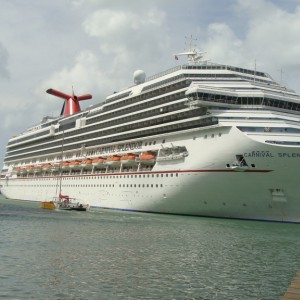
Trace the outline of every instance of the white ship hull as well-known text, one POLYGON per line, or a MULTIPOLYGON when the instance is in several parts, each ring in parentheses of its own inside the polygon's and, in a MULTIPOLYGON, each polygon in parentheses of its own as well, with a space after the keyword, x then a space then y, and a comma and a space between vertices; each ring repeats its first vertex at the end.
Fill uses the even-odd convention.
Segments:
POLYGON ((91 99, 90 93, 79 96, 70 95, 51 89, 46 90, 50 94, 65 99, 63 115, 55 118, 46 117, 40 123, 13 137, 8 141, 5 159, 1 175, 1 192, 9 198, 33 201, 46 201, 61 193, 94 207, 136 211, 218 217, 291 222, 300 222, 300 186, 298 180, 300 165, 300 96, 293 91, 277 83, 267 74, 259 71, 212 63, 202 60, 202 54, 194 49, 179 55, 188 55, 188 64, 175 67, 147 78, 143 71, 135 72, 134 85, 111 94, 104 101, 81 111, 78 101, 91 99))
MULTIPOLYGON (((300 148, 296 147, 274 145, 259 142, 249 137, 234 127, 220 127, 216 126, 188 132, 184 134, 169 136, 168 140, 171 146, 186 146, 189 155, 180 159, 157 161, 151 171, 136 171, 123 173, 115 171, 111 173, 90 173, 71 175, 64 175, 62 181, 62 192, 83 201, 94 207, 124 210, 163 213, 218 217, 291 222, 300 222, 300 190, 298 180, 300 165, 300 148), (232 164, 238 153, 243 155, 249 167, 248 169, 235 169, 232 164)), ((58 176, 49 175, 43 176, 39 175, 26 178, 12 176, 1 180, 3 195, 9 198, 33 201, 39 201, 52 198, 57 192, 58 176)), ((143 150, 156 150, 154 146, 143 150)))

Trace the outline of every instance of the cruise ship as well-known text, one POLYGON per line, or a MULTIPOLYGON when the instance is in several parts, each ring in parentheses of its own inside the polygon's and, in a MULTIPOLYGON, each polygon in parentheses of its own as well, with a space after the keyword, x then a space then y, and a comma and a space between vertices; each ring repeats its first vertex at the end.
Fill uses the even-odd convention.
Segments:
POLYGON ((68 95, 53 89, 46 91, 65 100, 62 115, 55 117, 44 117, 40 123, 9 139, 1 175, 1 192, 7 198, 31 201, 43 201, 57 195, 59 185, 61 193, 86 201, 92 207, 143 212, 286 222, 300 222, 300 186, 298 177, 300 172, 300 97, 294 91, 279 84, 265 72, 205 61, 201 53, 195 49, 178 54, 186 57, 185 63, 147 78, 144 71, 139 70, 134 73, 134 84, 109 96, 102 102, 81 110, 78 102, 92 98, 89 94, 80 96, 68 95))

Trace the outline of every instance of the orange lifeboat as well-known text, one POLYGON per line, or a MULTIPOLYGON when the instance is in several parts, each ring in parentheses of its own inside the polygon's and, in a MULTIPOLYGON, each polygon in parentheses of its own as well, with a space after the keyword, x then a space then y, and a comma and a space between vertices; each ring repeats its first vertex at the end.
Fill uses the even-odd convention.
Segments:
POLYGON ((47 164, 43 164, 41 167, 43 171, 47 171, 51 169, 50 168, 53 166, 49 163, 45 163, 47 164))
POLYGON ((104 165, 104 163, 106 159, 102 157, 99 157, 92 160, 92 165, 95 166, 100 166, 104 165))
POLYGON ((106 164, 111 165, 120 165, 121 161, 120 163, 121 156, 117 155, 111 155, 113 156, 109 156, 106 160, 106 164))
POLYGON ((81 161, 79 160, 73 160, 75 161, 71 161, 69 164, 69 167, 72 169, 80 169, 81 167, 81 161))
POLYGON ((120 160, 121 160, 122 164, 126 165, 126 164, 130 165, 128 164, 134 164, 136 163, 135 158, 136 160, 136 154, 132 153, 128 153, 128 154, 122 156, 120 160))
POLYGON ((140 161, 141 163, 150 164, 154 164, 155 162, 156 157, 156 153, 151 151, 145 151, 147 152, 143 152, 140 156, 140 161))
POLYGON ((62 169, 64 170, 68 170, 69 168, 69 166, 70 162, 68 161, 64 161, 61 166, 62 169))
POLYGON ((52 163, 51 170, 52 171, 58 171, 59 170, 61 165, 63 164, 61 163, 54 163, 53 165, 52 163))
POLYGON ((33 165, 28 166, 26 168, 26 172, 29 173, 33 173, 33 169, 34 169, 33 165))
POLYGON ((21 167, 15 167, 14 170, 17 174, 20 174, 22 169, 21 167))
POLYGON ((42 171, 42 166, 40 165, 36 165, 35 167, 34 165, 33 171, 34 173, 38 173, 42 171))
POLYGON ((90 158, 87 159, 82 161, 81 163, 82 167, 87 168, 85 169, 92 168, 93 164, 92 166, 92 161, 94 161, 90 158))
POLYGON ((20 172, 19 170, 20 174, 25 174, 26 172, 26 167, 20 167, 20 172))

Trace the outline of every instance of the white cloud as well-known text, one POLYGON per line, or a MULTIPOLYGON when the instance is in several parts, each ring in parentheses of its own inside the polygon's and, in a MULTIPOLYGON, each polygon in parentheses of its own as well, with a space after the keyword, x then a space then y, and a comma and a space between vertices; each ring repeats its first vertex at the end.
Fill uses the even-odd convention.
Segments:
MULTIPOLYGON (((243 67, 254 67, 255 61, 260 70, 269 72, 273 77, 278 78, 280 77, 279 69, 283 69, 287 73, 299 70, 300 66, 300 6, 292 12, 289 12, 269 1, 261 0, 238 0, 235 7, 237 15, 242 16, 246 30, 242 37, 238 37, 235 30, 226 23, 211 23, 207 28, 207 38, 203 48, 208 52, 207 56, 215 61, 227 64, 234 64, 243 67)), ((288 83, 292 88, 298 88, 298 83, 294 81, 288 83)))
POLYGON ((99 60, 90 50, 84 50, 76 57, 74 65, 70 68, 65 67, 60 70, 53 73, 48 79, 44 80, 39 88, 36 92, 38 93, 40 89, 45 89, 51 88, 65 90, 67 89, 72 90, 72 85, 76 89, 77 93, 81 93, 93 88, 99 81, 101 75, 98 70, 99 66, 99 60))
POLYGON ((105 9, 96 11, 87 18, 83 23, 83 27, 88 34, 92 36, 99 37, 99 42, 100 48, 103 54, 108 54, 121 55, 117 60, 125 61, 127 59, 135 60, 142 57, 138 54, 143 53, 145 62, 145 57, 151 57, 150 53, 157 53, 162 51, 169 43, 169 37, 167 33, 165 21, 165 13, 155 8, 151 8, 151 9, 140 12, 140 10, 127 12, 119 10, 113 10, 105 9), (126 57, 125 52, 127 52, 127 57, 126 57))
POLYGON ((205 51, 207 51, 209 57, 211 57, 218 62, 220 60, 225 63, 237 64, 238 65, 242 63, 242 58, 244 57, 243 48, 243 42, 237 37, 233 31, 227 24, 223 23, 213 23, 208 26, 207 32, 208 36, 207 40, 205 44, 205 51))
POLYGON ((153 66, 157 72, 157 63, 164 60, 163 54, 169 46, 169 38, 166 27, 165 20, 165 13, 155 8, 148 9, 144 9, 141 16, 141 7, 138 5, 136 9, 129 12, 119 10, 119 8, 111 9, 99 9, 88 15, 82 23, 83 28, 88 35, 95 40, 99 48, 91 50, 82 50, 74 60, 70 67, 65 66, 51 74, 48 78, 43 81, 36 91, 37 93, 50 87, 63 90, 74 85, 77 93, 94 93, 97 102, 104 100, 105 96, 133 82, 132 75, 135 69, 145 68, 154 73, 153 66))

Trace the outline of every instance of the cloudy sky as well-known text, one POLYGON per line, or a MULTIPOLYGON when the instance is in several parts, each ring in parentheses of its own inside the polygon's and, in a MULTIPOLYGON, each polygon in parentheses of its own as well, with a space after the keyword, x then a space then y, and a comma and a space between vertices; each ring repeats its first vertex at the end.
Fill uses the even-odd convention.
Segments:
POLYGON ((132 75, 135 70, 142 69, 150 76, 185 61, 175 61, 173 54, 185 50, 185 36, 197 38, 197 47, 207 53, 205 58, 215 62, 253 68, 256 62, 257 69, 268 72, 272 77, 300 93, 300 0, 125 0, 0 0, 0 70, 1 108, 0 112, 1 130, 0 162, 4 158, 6 143, 10 137, 37 123, 46 115, 59 115, 63 101, 45 93, 46 88, 54 88, 70 94, 73 86, 76 94, 89 93, 93 94, 93 100, 85 102, 85 106, 101 102, 110 93, 132 84, 133 80, 132 75))

